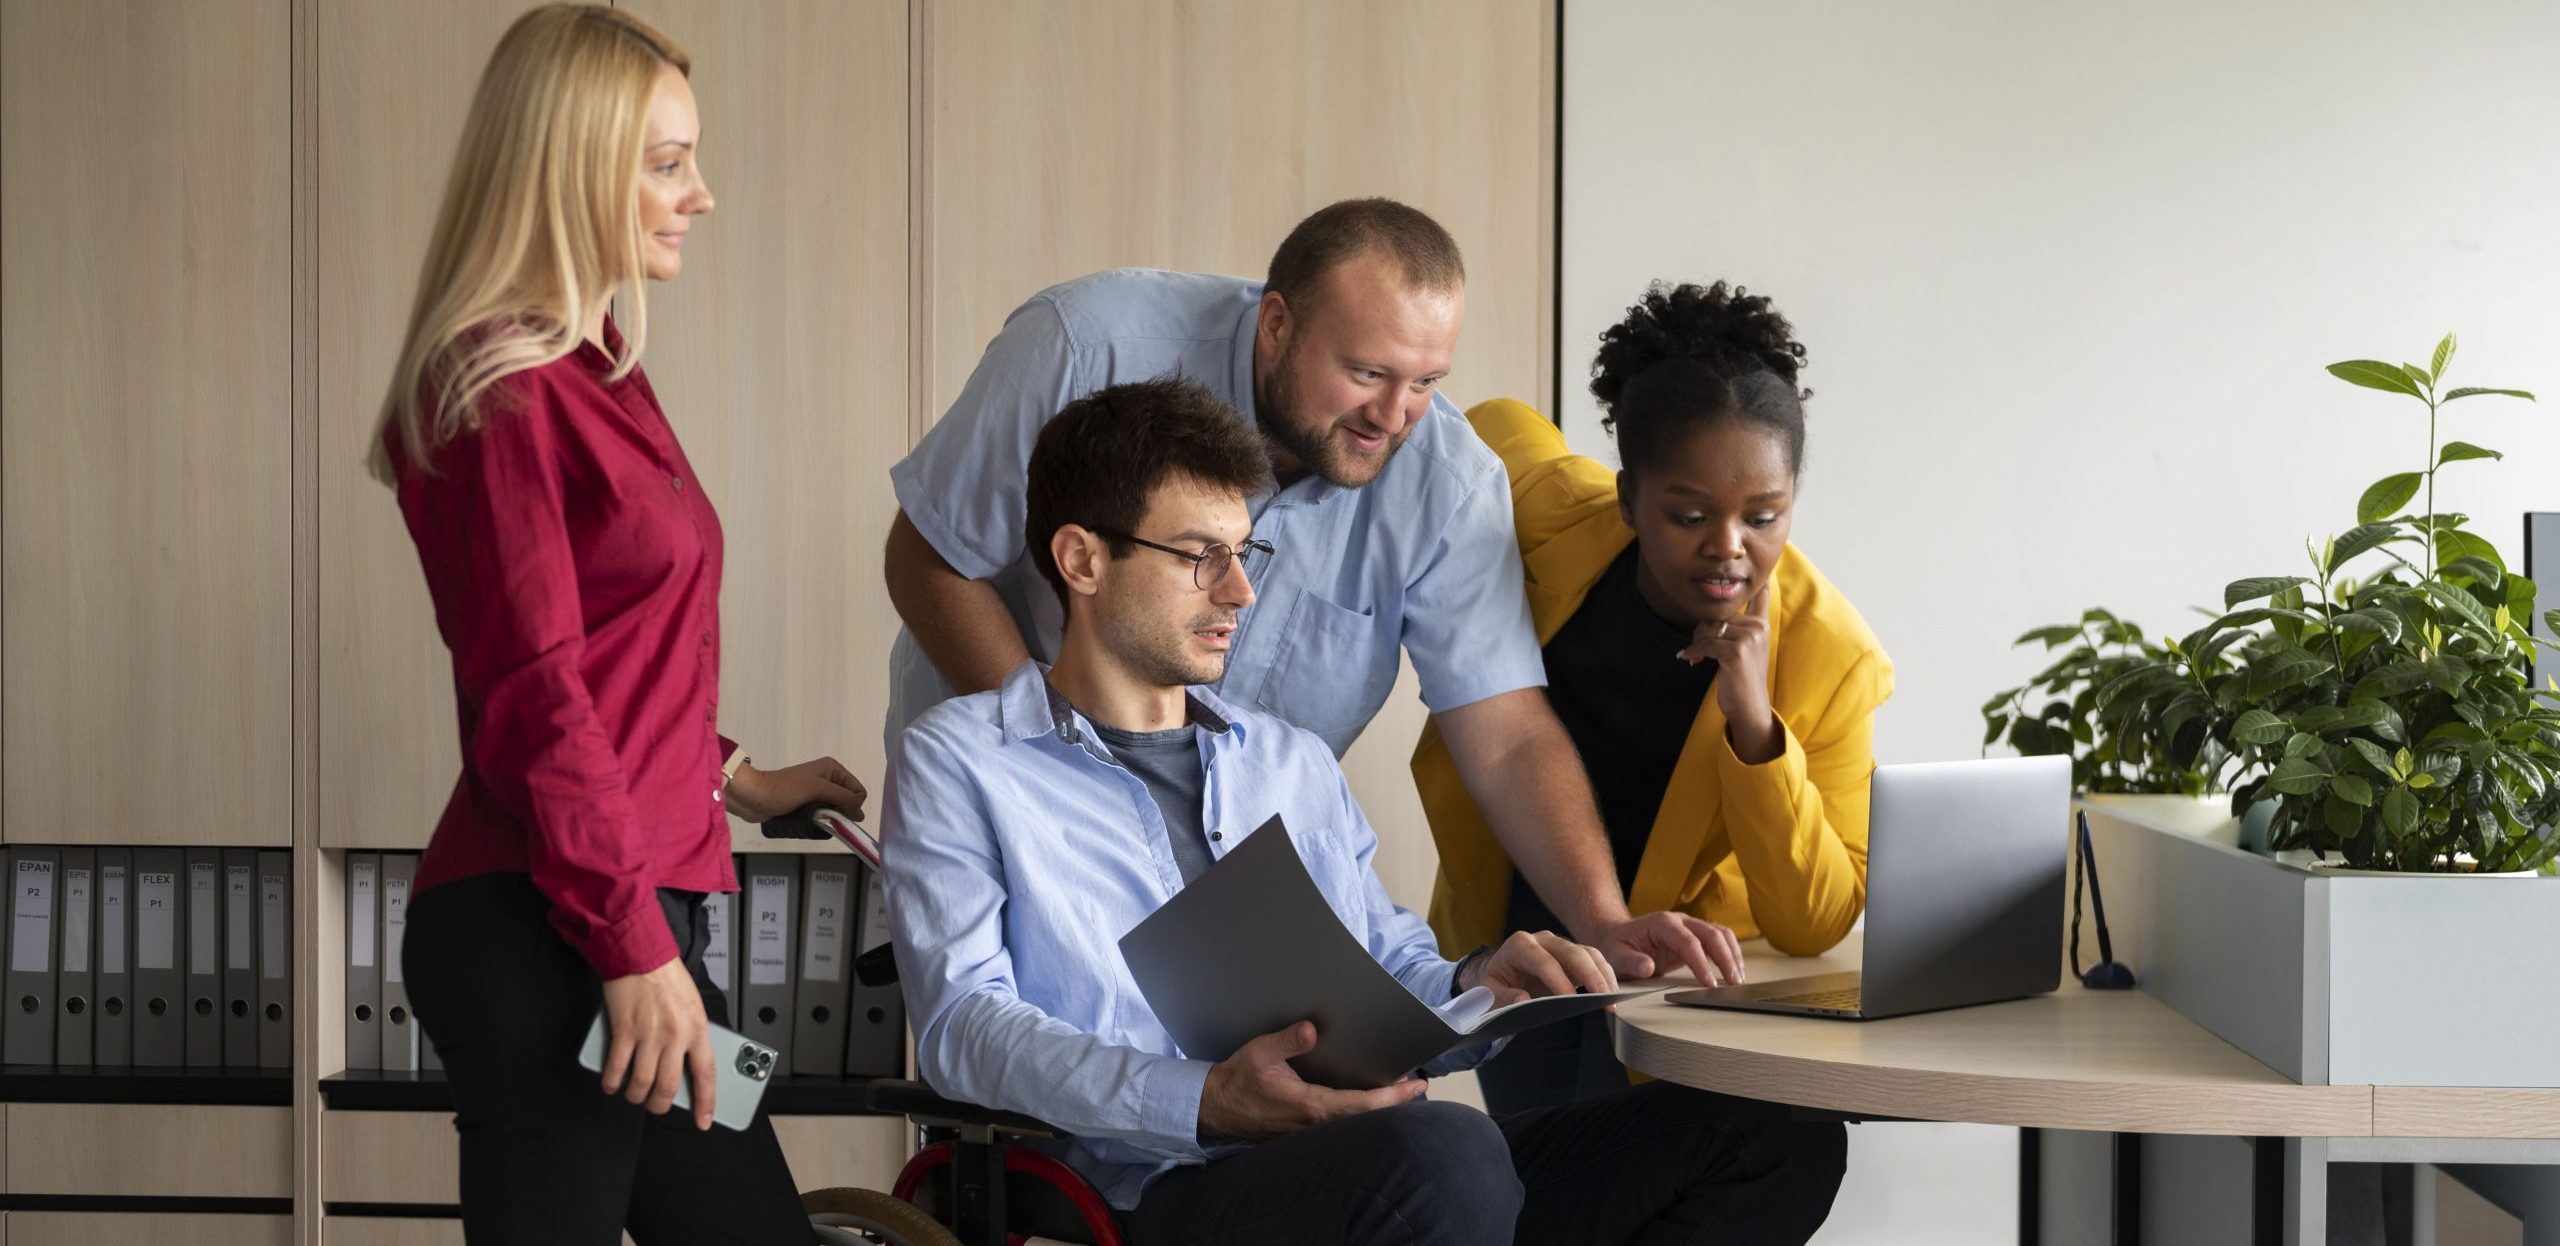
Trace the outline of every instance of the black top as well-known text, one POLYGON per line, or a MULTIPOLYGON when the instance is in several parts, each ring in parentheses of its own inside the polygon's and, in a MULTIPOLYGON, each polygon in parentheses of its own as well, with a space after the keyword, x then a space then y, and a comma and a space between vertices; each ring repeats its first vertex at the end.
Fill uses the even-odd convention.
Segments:
MULTIPOLYGON (((1611 845, 1621 892, 1630 890, 1669 782, 1718 668, 1711 660, 1692 667, 1676 655, 1692 641, 1692 628, 1663 621, 1642 599, 1637 585, 1638 546, 1631 542, 1543 650, 1549 699, 1585 765, 1611 845)), ((1565 931, 1562 925, 1515 870, 1508 914, 1509 929, 1565 931)))

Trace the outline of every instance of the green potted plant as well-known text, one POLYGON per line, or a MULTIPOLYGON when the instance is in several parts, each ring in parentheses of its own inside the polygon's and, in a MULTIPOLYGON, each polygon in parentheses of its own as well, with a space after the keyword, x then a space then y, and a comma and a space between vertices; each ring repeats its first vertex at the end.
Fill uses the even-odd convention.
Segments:
POLYGON ((2022 756, 2070 755, 2075 789, 2084 794, 2174 795, 2198 798, 2209 791, 2220 754, 2203 734, 2206 724, 2196 715, 2168 721, 2139 714, 2140 705, 2119 700, 2100 713, 2097 694, 2124 674, 2165 661, 2171 652, 2136 624, 2102 608, 2091 608, 2075 623, 2034 628, 2016 639, 2015 647, 2039 643, 2054 660, 2024 684, 1998 693, 1983 705, 1984 747, 2004 742, 2022 756), (2190 736, 2184 755, 2198 759, 2184 766, 2171 760, 2180 734, 2190 736))
POLYGON ((2533 397, 2520 389, 2440 386, 2456 346, 2448 334, 2425 367, 2355 359, 2328 368, 2350 384, 2407 396, 2427 409, 2427 455, 2420 469, 2389 475, 2366 489, 2357 506, 2357 526, 2308 549, 2310 574, 2250 577, 2225 588, 2225 613, 2187 636, 2163 640, 2164 656, 2125 671, 2099 689, 2091 703, 2099 718, 2146 718, 2168 739, 2168 763, 2229 772, 2233 814, 2271 799, 2268 846, 2339 857, 2349 868, 2408 872, 2531 872, 2553 859, 2560 845, 2549 829, 2560 808, 2560 711, 2531 686, 2533 583, 2510 572, 2492 545, 2434 506, 2435 478, 2452 464, 2503 458, 2496 450, 2438 437, 2445 406, 2479 396, 2533 397), (2421 513, 2405 509, 2423 494, 2421 513))

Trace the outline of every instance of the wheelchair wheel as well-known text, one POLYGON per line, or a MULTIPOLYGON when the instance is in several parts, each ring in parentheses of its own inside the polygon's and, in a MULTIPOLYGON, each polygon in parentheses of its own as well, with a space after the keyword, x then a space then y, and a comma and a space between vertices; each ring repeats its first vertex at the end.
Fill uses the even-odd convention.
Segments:
POLYGON ((855 1188, 832 1188, 804 1192, 802 1201, 820 1241, 832 1246, 961 1246, 957 1238, 917 1208, 884 1192, 855 1188))

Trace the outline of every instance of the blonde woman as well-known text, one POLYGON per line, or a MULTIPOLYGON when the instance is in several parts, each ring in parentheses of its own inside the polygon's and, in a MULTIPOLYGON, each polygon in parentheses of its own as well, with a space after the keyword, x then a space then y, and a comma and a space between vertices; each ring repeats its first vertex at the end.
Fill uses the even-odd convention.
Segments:
POLYGON ((807 1242, 811 1234, 769 1122, 715 1131, 710 1019, 726 1020, 726 1002, 704 975, 704 893, 735 890, 725 808, 754 821, 816 801, 858 817, 864 790, 831 758, 764 772, 716 732, 722 530, 639 365, 645 326, 644 281, 675 278, 688 230, 714 203, 696 160, 700 131, 685 52, 645 22, 603 5, 557 5, 530 11, 503 36, 481 80, 452 173, 381 422, 374 470, 395 487, 453 660, 464 768, 417 872, 402 961, 412 1000, 454 1089, 465 1234, 472 1243, 613 1243, 626 1226, 638 1242, 807 1242), (576 1056, 601 1003, 613 1035, 600 1086, 576 1056), (694 1088, 690 1118, 666 1114, 686 1081, 694 1088), (630 313, 627 335, 607 313, 618 295, 630 313))

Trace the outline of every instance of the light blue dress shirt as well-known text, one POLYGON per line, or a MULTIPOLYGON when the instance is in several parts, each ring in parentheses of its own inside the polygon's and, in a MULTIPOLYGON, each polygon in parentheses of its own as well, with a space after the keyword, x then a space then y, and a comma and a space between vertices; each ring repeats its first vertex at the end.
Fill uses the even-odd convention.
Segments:
MULTIPOLYGON (((893 942, 922 1077, 945 1096, 1038 1117, 1075 1135, 1060 1151, 1115 1207, 1132 1208, 1148 1179, 1179 1164, 1204 1162, 1212 1153, 1197 1142, 1199 1104, 1211 1063, 1183 1057, 1140 993, 1118 949, 1118 940, 1183 886, 1162 815, 1142 780, 1115 762, 1091 723, 1054 693, 1041 663, 1024 662, 999 689, 949 701, 921 717, 891 759, 881 834, 893 942)), ((1416 996, 1436 1006, 1450 998, 1455 970, 1420 917, 1391 903, 1372 866, 1377 840, 1325 744, 1314 735, 1196 688, 1190 702, 1204 760, 1203 829, 1220 859, 1277 813, 1328 902, 1371 954, 1416 996)), ((1484 1043, 1451 1053, 1425 1071, 1436 1074, 1473 1066, 1500 1046, 1484 1043)))
MULTIPOLYGON (((1370 486, 1346 490, 1313 475, 1249 501, 1256 536, 1274 543, 1279 554, 1257 577, 1259 600, 1242 618, 1219 691, 1230 703, 1258 707, 1319 735, 1338 758, 1384 703, 1399 675, 1398 646, 1410 654, 1426 705, 1439 712, 1546 681, 1524 593, 1505 470, 1445 396, 1435 395, 1428 411, 1370 486)), ((1025 472, 1038 431, 1068 402, 1107 385, 1177 374, 1204 386, 1253 423, 1253 345, 1263 284, 1233 277, 1122 268, 1041 291, 1011 315, 948 413, 891 474, 897 498, 908 518, 951 566, 968 578, 993 581, 1037 660, 1054 660, 1063 619, 1060 603, 1025 555, 1025 472)), ((892 651, 888 742, 918 715, 951 694, 911 636, 902 631, 892 651)))

